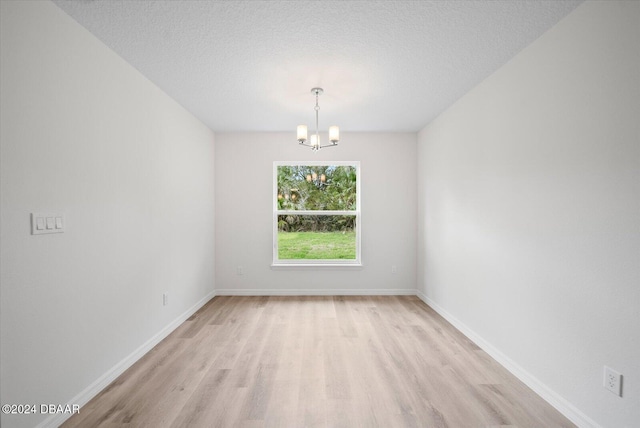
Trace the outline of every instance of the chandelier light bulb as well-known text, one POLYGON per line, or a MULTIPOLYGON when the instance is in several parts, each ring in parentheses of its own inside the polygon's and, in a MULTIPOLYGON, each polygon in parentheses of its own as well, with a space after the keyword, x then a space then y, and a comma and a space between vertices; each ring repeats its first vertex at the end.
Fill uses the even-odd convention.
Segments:
POLYGON ((329 139, 333 144, 337 144, 337 143, 339 140, 339 127, 337 126, 331 126, 329 129, 329 139))
POLYGON ((307 140, 308 134, 307 126, 305 125, 299 125, 297 128, 297 140, 301 143, 305 142, 307 140))

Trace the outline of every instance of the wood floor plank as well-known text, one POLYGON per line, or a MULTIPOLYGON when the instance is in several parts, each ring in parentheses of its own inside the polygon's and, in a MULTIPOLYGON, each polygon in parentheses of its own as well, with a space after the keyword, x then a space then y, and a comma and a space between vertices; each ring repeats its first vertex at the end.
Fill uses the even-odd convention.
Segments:
POLYGON ((504 427, 574 427, 570 422, 415 296, 267 296, 253 297, 226 296, 214 298, 68 420, 64 427, 353 427, 447 427, 451 428, 504 427))

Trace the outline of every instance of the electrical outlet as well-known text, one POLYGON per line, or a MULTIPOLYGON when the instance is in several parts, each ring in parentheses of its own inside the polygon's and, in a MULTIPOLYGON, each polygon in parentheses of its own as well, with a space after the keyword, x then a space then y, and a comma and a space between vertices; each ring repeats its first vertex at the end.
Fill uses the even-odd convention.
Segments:
POLYGON ((616 371, 604 365, 604 387, 611 392, 620 397, 622 396, 622 375, 616 371))
POLYGON ((238 273, 236 274, 240 276, 244 274, 244 270, 242 266, 237 266, 236 272, 238 273))
POLYGON ((392 274, 396 274, 397 272, 397 267, 396 265, 392 265, 391 268, 391 272, 392 274))
POLYGON ((163 306, 167 306, 168 304, 168 293, 163 293, 163 306))

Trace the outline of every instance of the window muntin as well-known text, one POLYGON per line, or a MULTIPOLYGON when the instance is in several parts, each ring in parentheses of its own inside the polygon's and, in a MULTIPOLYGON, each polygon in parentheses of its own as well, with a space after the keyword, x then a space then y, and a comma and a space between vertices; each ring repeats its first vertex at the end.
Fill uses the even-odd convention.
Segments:
POLYGON ((360 167, 359 162, 274 162, 273 209, 273 265, 360 265, 360 167))

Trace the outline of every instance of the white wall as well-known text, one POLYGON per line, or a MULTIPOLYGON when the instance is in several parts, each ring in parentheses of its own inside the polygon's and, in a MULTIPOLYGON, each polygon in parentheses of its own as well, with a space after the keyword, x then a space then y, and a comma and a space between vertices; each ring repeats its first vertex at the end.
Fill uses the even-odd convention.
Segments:
POLYGON ((575 420, 586 426, 593 422, 606 427, 638 427, 640 417, 640 2, 586 2, 459 101, 418 134, 418 211, 418 288, 424 298, 494 353, 550 398, 576 415, 575 420), (608 365, 624 374, 624 396, 620 399, 603 388, 603 365, 608 365))
POLYGON ((416 133, 342 133, 340 145, 336 148, 327 148, 315 153, 297 144, 293 126, 291 133, 216 133, 216 294, 359 294, 363 293, 390 294, 415 293, 416 225, 416 133), (273 163, 277 161, 340 160, 361 162, 362 241, 363 268, 305 268, 272 270, 272 209, 273 163), (397 265, 397 274, 391 274, 391 265, 397 265), (243 266, 243 275, 237 275, 237 266, 243 266))
MULTIPOLYGON (((214 152, 212 132, 49 1, 1 1, 1 266, 1 403, 66 404, 125 359, 190 311, 214 290, 214 152), (65 234, 30 236, 30 213, 50 211, 66 213, 67 229, 65 234), (170 306, 162 307, 162 292, 170 292, 170 306)), ((33 426, 44 420, 42 416, 1 416, 2 427, 33 426)))

